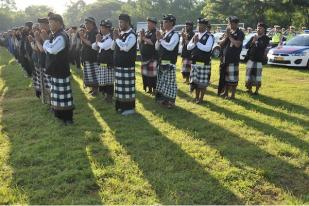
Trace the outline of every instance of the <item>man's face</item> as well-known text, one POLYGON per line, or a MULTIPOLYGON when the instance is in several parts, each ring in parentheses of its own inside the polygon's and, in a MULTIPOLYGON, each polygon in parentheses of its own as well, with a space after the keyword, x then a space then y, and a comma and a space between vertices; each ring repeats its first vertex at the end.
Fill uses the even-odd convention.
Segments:
POLYGON ((206 30, 206 26, 207 25, 203 24, 198 23, 197 27, 199 32, 202 33, 204 33, 206 30))
POLYGON ((154 22, 148 21, 147 24, 148 30, 151 30, 155 28, 156 24, 154 22))
POLYGON ((238 27, 238 23, 233 22, 229 22, 229 25, 231 29, 236 30, 238 27))
POLYGON ((41 30, 49 31, 50 27, 49 29, 49 24, 45 23, 40 23, 40 30, 41 30))
POLYGON ((168 30, 172 28, 173 27, 173 23, 169 21, 165 20, 163 22, 163 26, 164 30, 168 30))
POLYGON ((258 35, 262 35, 265 34, 265 28, 261 26, 257 26, 257 33, 258 35))
POLYGON ((100 26, 100 32, 104 35, 108 34, 109 33, 109 29, 104 26, 100 26))
POLYGON ((93 29, 93 23, 89 21, 85 21, 85 25, 87 30, 89 31, 93 29))
POLYGON ((53 20, 49 20, 49 25, 50 29, 52 32, 56 32, 61 28, 61 24, 58 22, 53 20))
POLYGON ((191 25, 187 24, 186 23, 185 30, 187 32, 189 32, 193 30, 193 27, 191 25))
POLYGON ((123 20, 119 20, 119 27, 121 31, 125 31, 128 30, 129 26, 129 23, 128 22, 123 20))

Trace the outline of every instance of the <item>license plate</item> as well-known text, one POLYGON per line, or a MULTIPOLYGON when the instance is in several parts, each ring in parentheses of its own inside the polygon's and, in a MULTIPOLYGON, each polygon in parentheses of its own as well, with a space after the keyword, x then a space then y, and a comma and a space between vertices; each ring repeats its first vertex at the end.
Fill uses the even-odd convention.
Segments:
POLYGON ((275 57, 274 59, 277 61, 284 61, 284 57, 275 57))

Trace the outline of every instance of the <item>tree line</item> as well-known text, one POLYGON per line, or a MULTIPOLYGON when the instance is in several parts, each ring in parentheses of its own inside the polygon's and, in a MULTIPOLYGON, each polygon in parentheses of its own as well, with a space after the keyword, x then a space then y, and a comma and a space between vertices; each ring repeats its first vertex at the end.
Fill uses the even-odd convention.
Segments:
MULTIPOLYGON (((132 20, 133 24, 139 21, 145 21, 147 16, 152 16, 161 19, 163 14, 173 13, 177 18, 177 24, 182 24, 187 20, 195 20, 201 16, 207 17, 212 23, 225 23, 225 19, 231 15, 235 15, 239 17, 241 21, 247 26, 254 27, 258 20, 264 20, 269 26, 276 25, 280 25, 284 27, 291 25, 298 27, 305 27, 309 28, 309 0, 228 0, 138 0, 129 0, 125 1, 115 0, 98 0, 91 4, 87 4, 82 0, 77 0, 69 3, 63 15, 67 26, 78 26, 83 22, 85 17, 90 16, 95 17, 98 21, 102 19, 109 19, 115 24, 120 13, 125 12, 132 16, 132 20)), ((40 16, 44 16, 53 9, 47 6, 30 6, 21 12, 17 10, 14 0, 1 0, 0 17, 0 32, 15 26, 23 25, 26 20, 35 21, 40 16)))

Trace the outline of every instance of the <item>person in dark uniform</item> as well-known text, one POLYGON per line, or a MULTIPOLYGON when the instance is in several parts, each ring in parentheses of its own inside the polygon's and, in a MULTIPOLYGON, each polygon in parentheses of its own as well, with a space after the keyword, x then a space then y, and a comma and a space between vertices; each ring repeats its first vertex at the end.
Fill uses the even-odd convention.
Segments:
POLYGON ((92 44, 96 42, 96 35, 98 34, 98 30, 97 28, 95 19, 93 17, 89 17, 85 19, 86 34, 80 30, 79 35, 82 42, 82 52, 84 63, 83 76, 84 74, 84 85, 91 88, 90 92, 92 96, 96 96, 98 92, 98 79, 99 65, 97 61, 97 51, 93 49, 92 48, 92 44))
POLYGON ((187 49, 187 46, 189 42, 190 42, 194 35, 193 29, 194 23, 191 21, 186 21, 185 28, 182 32, 182 51, 181 55, 182 59, 182 74, 184 81, 185 79, 184 83, 189 83, 189 79, 190 75, 192 61, 191 60, 191 51, 187 49))
POLYGON ((28 40, 28 37, 33 24, 32 22, 26 22, 24 27, 22 31, 21 45, 20 49, 21 59, 21 64, 28 77, 31 77, 33 69, 31 55, 32 51, 31 46, 28 40))
POLYGON ((157 73, 158 59, 157 52, 155 48, 156 38, 156 29, 157 19, 154 17, 148 17, 147 19, 148 25, 148 29, 146 32, 143 30, 141 31, 139 41, 141 55, 142 61, 141 66, 141 70, 143 81, 143 87, 145 91, 151 94, 153 94, 155 90, 156 86, 157 77, 157 73))
POLYGON ((190 77, 190 92, 196 91, 196 96, 195 101, 197 104, 202 103, 207 88, 210 82, 211 70, 211 60, 212 48, 215 41, 214 36, 210 32, 210 25, 207 19, 203 18, 199 18, 197 21, 198 25, 198 31, 193 37, 188 44, 187 49, 191 51, 192 67, 190 77))
POLYGON ((115 74, 113 63, 113 54, 112 47, 113 43, 112 34, 112 25, 111 21, 107 20, 102 20, 100 24, 100 32, 96 37, 96 42, 92 44, 92 48, 98 51, 98 60, 97 60, 100 65, 99 70, 98 81, 99 85, 99 89, 105 97, 106 102, 112 102, 112 98, 114 93, 114 72, 115 74))
POLYGON ((114 55, 115 77, 115 93, 116 101, 115 106, 116 110, 123 115, 130 115, 135 113, 135 100, 136 96, 135 83, 135 66, 137 46, 137 39, 135 31, 132 28, 130 15, 126 14, 120 14, 119 19, 119 29, 115 29, 113 34, 114 44, 114 55))
POLYGON ((156 46, 159 51, 159 65, 157 82, 156 91, 156 101, 161 105, 168 108, 171 108, 175 106, 175 104, 177 93, 176 70, 176 65, 178 54, 178 50, 179 42, 180 38, 178 33, 174 29, 176 22, 176 18, 171 14, 167 14, 169 15, 164 15, 163 20, 163 28, 165 33, 162 35, 158 30, 156 35, 157 37, 157 41, 156 46))
POLYGON ((261 86, 262 72, 262 62, 264 61, 265 57, 265 51, 270 41, 269 37, 267 37, 266 32, 267 26, 262 22, 261 22, 257 24, 257 34, 251 38, 245 46, 248 50, 247 57, 246 59, 248 59, 246 71, 246 86, 248 90, 249 93, 252 94, 252 87, 255 86, 256 90, 253 94, 257 95, 261 86))
POLYGON ((61 16, 57 14, 50 14, 49 17, 49 21, 50 29, 52 33, 51 38, 46 31, 41 31, 41 35, 44 41, 43 47, 47 54, 46 67, 46 71, 51 77, 51 105, 53 109, 55 116, 61 120, 67 125, 69 124, 73 124, 73 108, 74 110, 73 98, 70 80, 69 50, 69 39, 68 35, 64 32, 64 24, 63 20, 61 16))
POLYGON ((239 20, 236 16, 232 16, 227 19, 228 23, 228 26, 225 34, 223 40, 219 42, 220 45, 223 50, 223 54, 220 60, 220 76, 218 90, 218 94, 225 98, 231 99, 235 99, 235 94, 239 79, 239 69, 240 55, 242 48, 243 41, 245 36, 243 32, 238 27, 239 20), (229 98, 229 91, 231 91, 231 95, 229 98))

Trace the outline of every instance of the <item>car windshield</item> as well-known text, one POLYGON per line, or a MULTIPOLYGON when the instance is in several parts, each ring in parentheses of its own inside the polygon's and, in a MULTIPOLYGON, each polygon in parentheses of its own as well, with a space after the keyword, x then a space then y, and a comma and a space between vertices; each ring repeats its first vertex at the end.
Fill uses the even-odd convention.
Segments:
POLYGON ((309 35, 300 35, 298 36, 297 36, 293 38, 286 43, 287 46, 309 46, 309 35))

